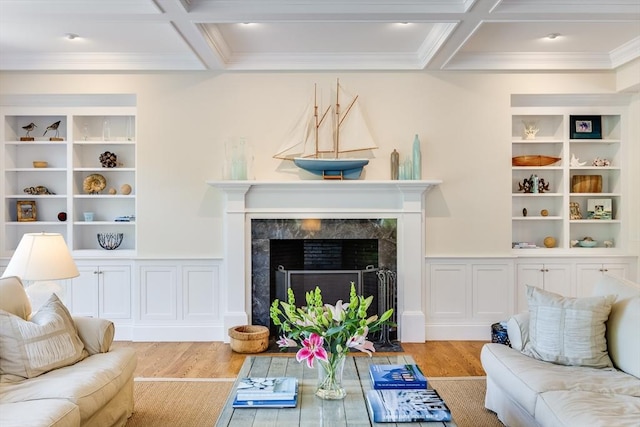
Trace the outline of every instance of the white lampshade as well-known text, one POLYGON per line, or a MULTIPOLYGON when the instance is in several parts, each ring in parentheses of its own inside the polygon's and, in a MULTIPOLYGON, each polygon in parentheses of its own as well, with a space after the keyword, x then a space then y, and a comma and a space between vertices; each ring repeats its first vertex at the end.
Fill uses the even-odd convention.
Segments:
POLYGON ((2 276, 17 276, 24 281, 42 281, 67 279, 79 276, 79 271, 61 234, 55 233, 26 233, 22 238, 2 276))

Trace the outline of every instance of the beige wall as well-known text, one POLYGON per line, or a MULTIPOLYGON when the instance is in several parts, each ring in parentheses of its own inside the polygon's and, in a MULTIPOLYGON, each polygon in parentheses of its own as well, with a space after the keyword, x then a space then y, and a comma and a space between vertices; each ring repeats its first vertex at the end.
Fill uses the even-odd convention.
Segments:
MULTIPOLYGON (((380 148, 366 170, 366 179, 389 179, 389 153, 395 148, 403 155, 408 153, 415 133, 419 134, 423 149, 423 178, 441 178, 445 183, 428 195, 427 254, 431 256, 509 256, 511 239, 510 198, 510 95, 544 93, 614 93, 617 89, 616 73, 526 74, 393 72, 385 73, 229 73, 193 72, 138 74, 0 73, 0 93, 135 93, 138 101, 138 195, 139 257, 222 257, 221 195, 204 181, 222 178, 225 140, 244 137, 254 150, 254 177, 259 180, 300 180, 298 170, 271 157, 305 102, 310 99, 314 82, 326 93, 338 77, 347 89, 358 93, 380 148)), ((637 147, 640 133, 637 123, 633 128, 630 165, 636 165, 630 189, 636 217, 640 217, 638 203, 640 151, 637 147)), ((640 223, 637 219, 630 227, 637 255, 640 223)), ((637 95, 632 110, 636 120, 640 118, 637 95)))

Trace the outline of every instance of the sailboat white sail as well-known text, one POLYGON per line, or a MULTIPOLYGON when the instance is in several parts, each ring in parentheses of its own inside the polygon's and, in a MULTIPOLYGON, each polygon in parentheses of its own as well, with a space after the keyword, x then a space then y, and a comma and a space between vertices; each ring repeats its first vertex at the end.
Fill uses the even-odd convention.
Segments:
POLYGON ((275 158, 293 160, 297 166, 327 179, 357 179, 369 160, 346 157, 339 157, 342 154, 374 149, 378 148, 367 126, 356 96, 351 96, 344 91, 338 82, 336 88, 336 103, 325 110, 319 109, 316 97, 314 95, 314 103, 306 108, 283 144, 274 156, 275 158))

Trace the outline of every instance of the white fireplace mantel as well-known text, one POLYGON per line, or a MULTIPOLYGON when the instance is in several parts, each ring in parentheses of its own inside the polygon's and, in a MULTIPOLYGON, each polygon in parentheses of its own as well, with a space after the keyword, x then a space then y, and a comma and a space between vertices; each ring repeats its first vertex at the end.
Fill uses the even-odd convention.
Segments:
POLYGON ((397 274, 398 298, 398 329, 400 342, 425 342, 425 316, 423 304, 425 244, 425 193, 442 182, 441 180, 371 181, 362 180, 338 181, 309 180, 284 182, 256 181, 207 181, 208 184, 221 190, 224 194, 224 278, 222 288, 224 323, 224 329, 250 323, 251 303, 250 244, 251 218, 398 218, 397 274))

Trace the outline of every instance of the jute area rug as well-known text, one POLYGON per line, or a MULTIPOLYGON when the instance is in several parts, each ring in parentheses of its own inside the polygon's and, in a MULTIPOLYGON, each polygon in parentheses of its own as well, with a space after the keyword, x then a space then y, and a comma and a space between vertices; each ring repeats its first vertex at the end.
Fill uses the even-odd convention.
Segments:
MULTIPOLYGON (((135 412, 125 427, 213 427, 231 390, 234 379, 197 379, 185 380, 165 379, 155 380, 136 379, 134 386, 135 412)), ((503 426, 494 413, 484 408, 484 399, 486 384, 484 377, 461 377, 457 378, 429 378, 431 386, 439 392, 451 410, 458 427, 499 427, 503 426)))

